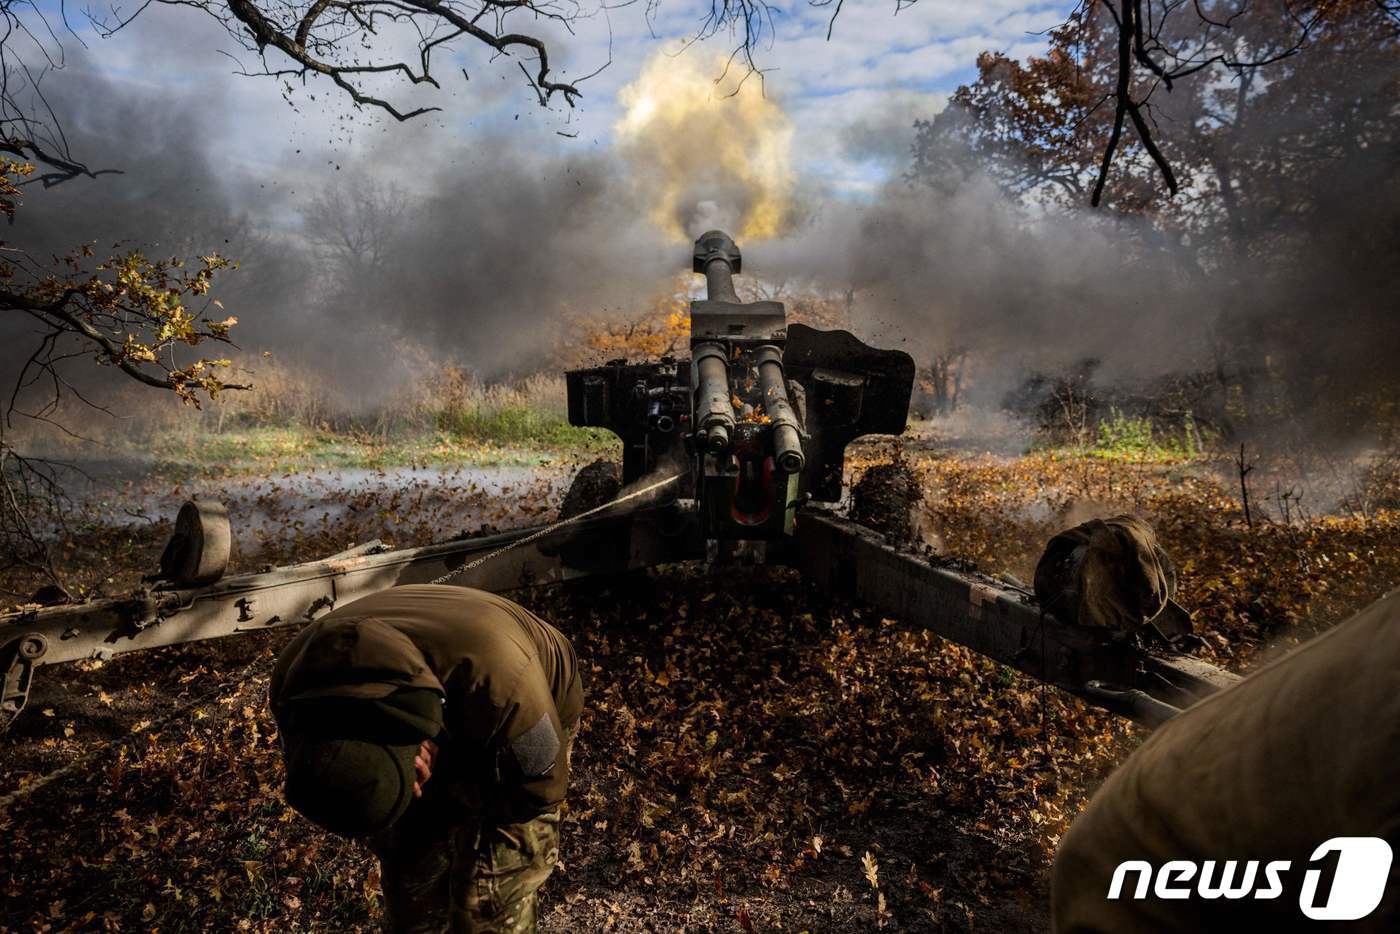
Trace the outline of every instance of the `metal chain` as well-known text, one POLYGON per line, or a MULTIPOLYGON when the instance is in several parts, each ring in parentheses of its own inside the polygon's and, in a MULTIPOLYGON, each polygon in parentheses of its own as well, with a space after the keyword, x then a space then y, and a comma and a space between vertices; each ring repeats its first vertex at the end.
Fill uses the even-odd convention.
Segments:
POLYGON ((522 538, 509 543, 433 580, 430 584, 443 584, 470 570, 474 569, 508 551, 544 537, 564 527, 592 516, 607 509, 656 490, 675 482, 681 478, 678 474, 656 482, 579 514, 546 526, 522 538))

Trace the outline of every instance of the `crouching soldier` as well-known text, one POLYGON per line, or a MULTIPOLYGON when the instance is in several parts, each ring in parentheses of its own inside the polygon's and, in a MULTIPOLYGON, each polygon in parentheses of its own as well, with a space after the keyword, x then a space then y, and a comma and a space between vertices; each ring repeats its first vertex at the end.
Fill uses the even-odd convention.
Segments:
POLYGON ((489 593, 450 586, 416 585, 393 588, 340 607, 306 627, 281 653, 271 679, 270 702, 282 736, 288 804, 332 832, 366 839, 381 862, 386 930, 399 932, 526 932, 535 930, 536 893, 558 860, 560 810, 569 779, 569 754, 582 707, 582 689, 574 648, 559 631, 518 605, 489 593))

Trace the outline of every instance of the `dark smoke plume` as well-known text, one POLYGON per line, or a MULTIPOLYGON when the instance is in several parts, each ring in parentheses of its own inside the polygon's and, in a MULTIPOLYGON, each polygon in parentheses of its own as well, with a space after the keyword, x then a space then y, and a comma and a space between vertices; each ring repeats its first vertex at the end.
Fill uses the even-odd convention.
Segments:
MULTIPOLYGON (((232 336, 250 355, 266 351, 336 377, 360 402, 373 403, 377 384, 396 378, 396 355, 403 342, 429 350, 437 363, 454 363, 487 379, 536 371, 563 335, 558 328, 573 315, 639 314, 681 265, 653 229, 618 167, 600 155, 565 156, 524 151, 517 141, 493 136, 447 146, 416 126, 398 127, 384 141, 338 153, 306 152, 271 172, 242 168, 207 143, 224 99, 215 87, 189 87, 153 108, 146 89, 104 79, 78 59, 50 94, 75 148, 124 173, 29 192, 6 239, 36 255, 62 255, 81 243, 92 243, 97 253, 138 248, 152 256, 194 256, 215 250, 241 263, 219 279, 214 293, 240 321, 232 336)), ((17 371, 27 344, 7 340, 5 371, 17 371)), ((95 378, 77 361, 68 367, 76 380, 95 378)), ((24 334, 24 322, 5 321, 0 327, 24 334)))
MULTIPOLYGON (((273 175, 228 169, 233 160, 204 143, 226 100, 215 87, 191 87, 153 107, 144 88, 105 82, 76 66, 51 91, 75 144, 96 164, 115 164, 127 173, 30 194, 8 238, 35 251, 60 251, 81 240, 148 245, 156 253, 226 252, 244 263, 221 287, 221 299, 241 320, 234 336, 249 350, 271 349, 340 375, 356 391, 393 376, 397 342, 407 340, 488 377, 535 371, 572 314, 632 316, 687 264, 688 247, 657 230, 640 169, 611 153, 569 156, 529 148, 516 133, 447 146, 420 126, 394 126, 376 142, 334 153, 337 173, 320 150, 289 161, 273 175)), ((857 327, 868 340, 908 348, 922 364, 940 349, 966 347, 978 360, 974 389, 995 404, 1027 370, 1062 368, 1089 357, 1103 361, 1097 377, 1112 382, 1221 367, 1273 373, 1298 410, 1336 412, 1380 383, 1394 383, 1397 331, 1391 278, 1400 261, 1397 119, 1364 146, 1335 133, 1347 123, 1326 109, 1338 95, 1328 92, 1315 104, 1243 132, 1315 140, 1322 164, 1291 166, 1285 201, 1263 211, 1244 244, 1171 242, 1143 219, 1026 204, 1006 194, 969 152, 955 177, 891 181, 869 204, 837 203, 816 186, 799 181, 787 214, 803 223, 777 240, 743 242, 749 275, 813 283, 837 293, 856 290, 857 327)), ((1383 100, 1394 79, 1383 60, 1347 75, 1355 94, 1383 100)), ((628 151, 635 161, 649 150, 633 143, 628 151)), ((1318 425, 1352 424, 1321 416, 1318 425)))
MULTIPOLYGON (((1170 374, 1203 373, 1218 381, 1214 404, 1233 430, 1248 434, 1241 410, 1254 422, 1332 443, 1383 441, 1400 394, 1400 319, 1394 297, 1394 271, 1400 267, 1400 113, 1392 106, 1400 79, 1393 40, 1372 57, 1301 55, 1292 74, 1260 89, 1257 118, 1232 129, 1226 141, 1234 161, 1235 216, 1227 217, 1215 195, 1190 190, 1180 197, 1175 230, 1151 217, 1034 202, 1008 192, 982 155, 969 148, 943 155, 941 174, 891 182, 864 211, 824 211, 811 227, 772 251, 774 262, 753 265, 774 276, 822 276, 856 290, 864 328, 887 341, 900 340, 925 365, 934 353, 960 347, 976 358, 976 391, 994 405, 1030 371, 1062 371, 1090 358, 1101 361, 1095 378, 1107 385, 1141 384, 1170 374)), ((1162 112, 1163 126, 1186 135, 1190 115, 1162 112)))

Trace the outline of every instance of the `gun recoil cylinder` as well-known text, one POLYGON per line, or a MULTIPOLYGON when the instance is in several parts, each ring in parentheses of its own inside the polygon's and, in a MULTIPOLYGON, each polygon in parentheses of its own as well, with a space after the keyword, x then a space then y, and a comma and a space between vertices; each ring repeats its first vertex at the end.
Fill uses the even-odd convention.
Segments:
POLYGON ((801 444, 798 420, 788 398, 781 350, 773 345, 765 345, 757 350, 755 356, 764 409, 770 420, 775 462, 786 473, 799 473, 804 467, 805 457, 801 444))
POLYGON ((735 421, 735 416, 730 395, 726 354, 722 345, 715 343, 705 343, 694 348, 692 355, 696 384, 695 406, 697 431, 697 440, 704 449, 711 453, 720 453, 727 449, 735 421))

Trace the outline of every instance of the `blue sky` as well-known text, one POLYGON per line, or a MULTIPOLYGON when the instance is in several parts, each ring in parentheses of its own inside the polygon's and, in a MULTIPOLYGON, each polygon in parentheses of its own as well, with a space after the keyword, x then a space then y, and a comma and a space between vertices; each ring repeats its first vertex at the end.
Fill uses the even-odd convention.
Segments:
MULTIPOLYGON (((589 15, 575 22, 573 37, 554 25, 540 30, 553 40, 556 68, 565 78, 591 72, 612 59, 608 67, 582 85, 585 97, 574 110, 559 101, 541 110, 512 61, 491 62, 479 47, 460 43, 451 62, 439 62, 444 89, 424 93, 387 83, 374 89, 406 103, 442 105, 445 113, 428 116, 406 133, 389 118, 352 112, 340 94, 326 82, 296 90, 294 112, 271 80, 237 76, 229 52, 249 62, 217 25, 197 10, 152 6, 129 28, 108 40, 97 37, 70 11, 69 18, 87 42, 88 54, 71 58, 69 68, 84 68, 153 95, 196 92, 221 111, 208 140, 210 152, 246 167, 263 165, 315 175, 336 163, 352 162, 374 148, 386 133, 398 133, 414 147, 469 141, 478 133, 504 134, 532 151, 606 149, 619 113, 617 91, 635 78, 647 57, 692 34, 708 4, 700 0, 661 0, 649 23, 642 2, 614 9, 584 6, 589 15), (459 68, 466 68, 472 80, 462 81, 459 68)), ((859 197, 906 168, 912 120, 937 113, 953 88, 973 75, 976 54, 991 48, 1024 57, 1045 47, 1040 32, 1064 20, 1073 2, 922 0, 896 14, 894 0, 846 0, 830 42, 826 37, 830 9, 797 3, 775 8, 774 34, 760 51, 768 95, 780 103, 794 123, 796 169, 834 194, 859 197)), ((712 56, 727 49, 733 41, 723 33, 685 53, 712 56)))

